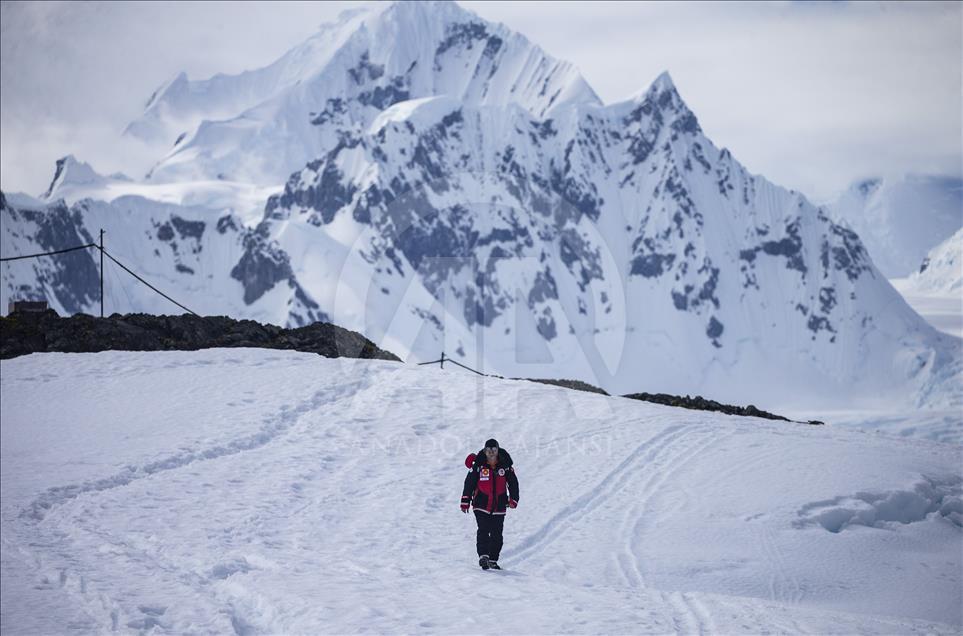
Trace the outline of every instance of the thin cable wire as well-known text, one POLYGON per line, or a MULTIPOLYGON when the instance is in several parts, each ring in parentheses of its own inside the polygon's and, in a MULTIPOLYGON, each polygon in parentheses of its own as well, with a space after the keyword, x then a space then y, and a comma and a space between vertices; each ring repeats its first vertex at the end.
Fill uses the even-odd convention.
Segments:
POLYGON ((138 280, 146 285, 154 291, 182 309, 195 316, 199 316, 198 314, 165 294, 128 268, 104 249, 103 253, 115 263, 138 280))
POLYGON ((489 377, 488 374, 486 374, 463 364, 449 357, 444 357, 437 360, 419 363, 418 362, 418 366, 434 364, 438 364, 442 362, 450 362, 458 366, 477 374, 482 376, 489 377))
POLYGON ((48 252, 10 257, 0 258, 0 262, 4 262, 52 255, 64 253, 78 250, 98 247, 95 243, 83 245, 49 252, 48 252))
POLYGON ((458 362, 450 358, 446 358, 446 361, 452 362, 454 364, 458 366, 482 376, 488 376, 485 374, 472 368, 458 362))

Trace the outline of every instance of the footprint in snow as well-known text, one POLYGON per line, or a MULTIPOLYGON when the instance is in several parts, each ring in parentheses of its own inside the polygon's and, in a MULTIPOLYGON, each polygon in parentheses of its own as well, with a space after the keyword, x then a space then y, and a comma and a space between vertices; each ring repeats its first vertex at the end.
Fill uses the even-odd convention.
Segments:
POLYGON ((210 575, 213 578, 223 580, 237 573, 245 573, 254 569, 244 558, 241 558, 215 565, 211 570, 210 575))

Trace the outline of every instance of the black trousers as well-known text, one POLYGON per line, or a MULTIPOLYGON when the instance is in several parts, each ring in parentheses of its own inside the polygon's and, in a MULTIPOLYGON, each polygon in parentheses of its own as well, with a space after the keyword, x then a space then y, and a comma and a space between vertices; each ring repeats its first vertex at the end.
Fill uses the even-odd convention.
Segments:
POLYGON ((505 515, 497 515, 484 513, 476 510, 474 512, 476 520, 478 526, 476 538, 476 547, 478 556, 487 555, 492 560, 497 560, 499 556, 503 543, 503 528, 505 515))

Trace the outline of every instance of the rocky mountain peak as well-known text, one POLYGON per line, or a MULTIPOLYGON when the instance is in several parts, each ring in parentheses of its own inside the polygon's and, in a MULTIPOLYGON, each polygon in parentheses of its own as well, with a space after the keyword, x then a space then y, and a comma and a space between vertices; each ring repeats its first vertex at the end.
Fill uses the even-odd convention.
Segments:
POLYGON ((55 199, 59 189, 74 185, 94 185, 103 180, 102 176, 95 171, 90 164, 77 160, 74 155, 70 154, 57 160, 53 179, 45 192, 41 195, 43 199, 50 200, 55 199))

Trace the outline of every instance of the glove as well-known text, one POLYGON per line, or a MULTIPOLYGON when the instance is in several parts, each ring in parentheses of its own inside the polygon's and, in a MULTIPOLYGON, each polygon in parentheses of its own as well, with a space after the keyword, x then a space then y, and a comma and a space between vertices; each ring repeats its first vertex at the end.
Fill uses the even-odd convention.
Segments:
POLYGON ((509 507, 513 509, 517 508, 517 506, 518 502, 515 500, 513 499, 509 501, 509 507))
POLYGON ((469 509, 470 502, 468 497, 462 497, 460 508, 462 512, 467 514, 467 513, 469 509))

